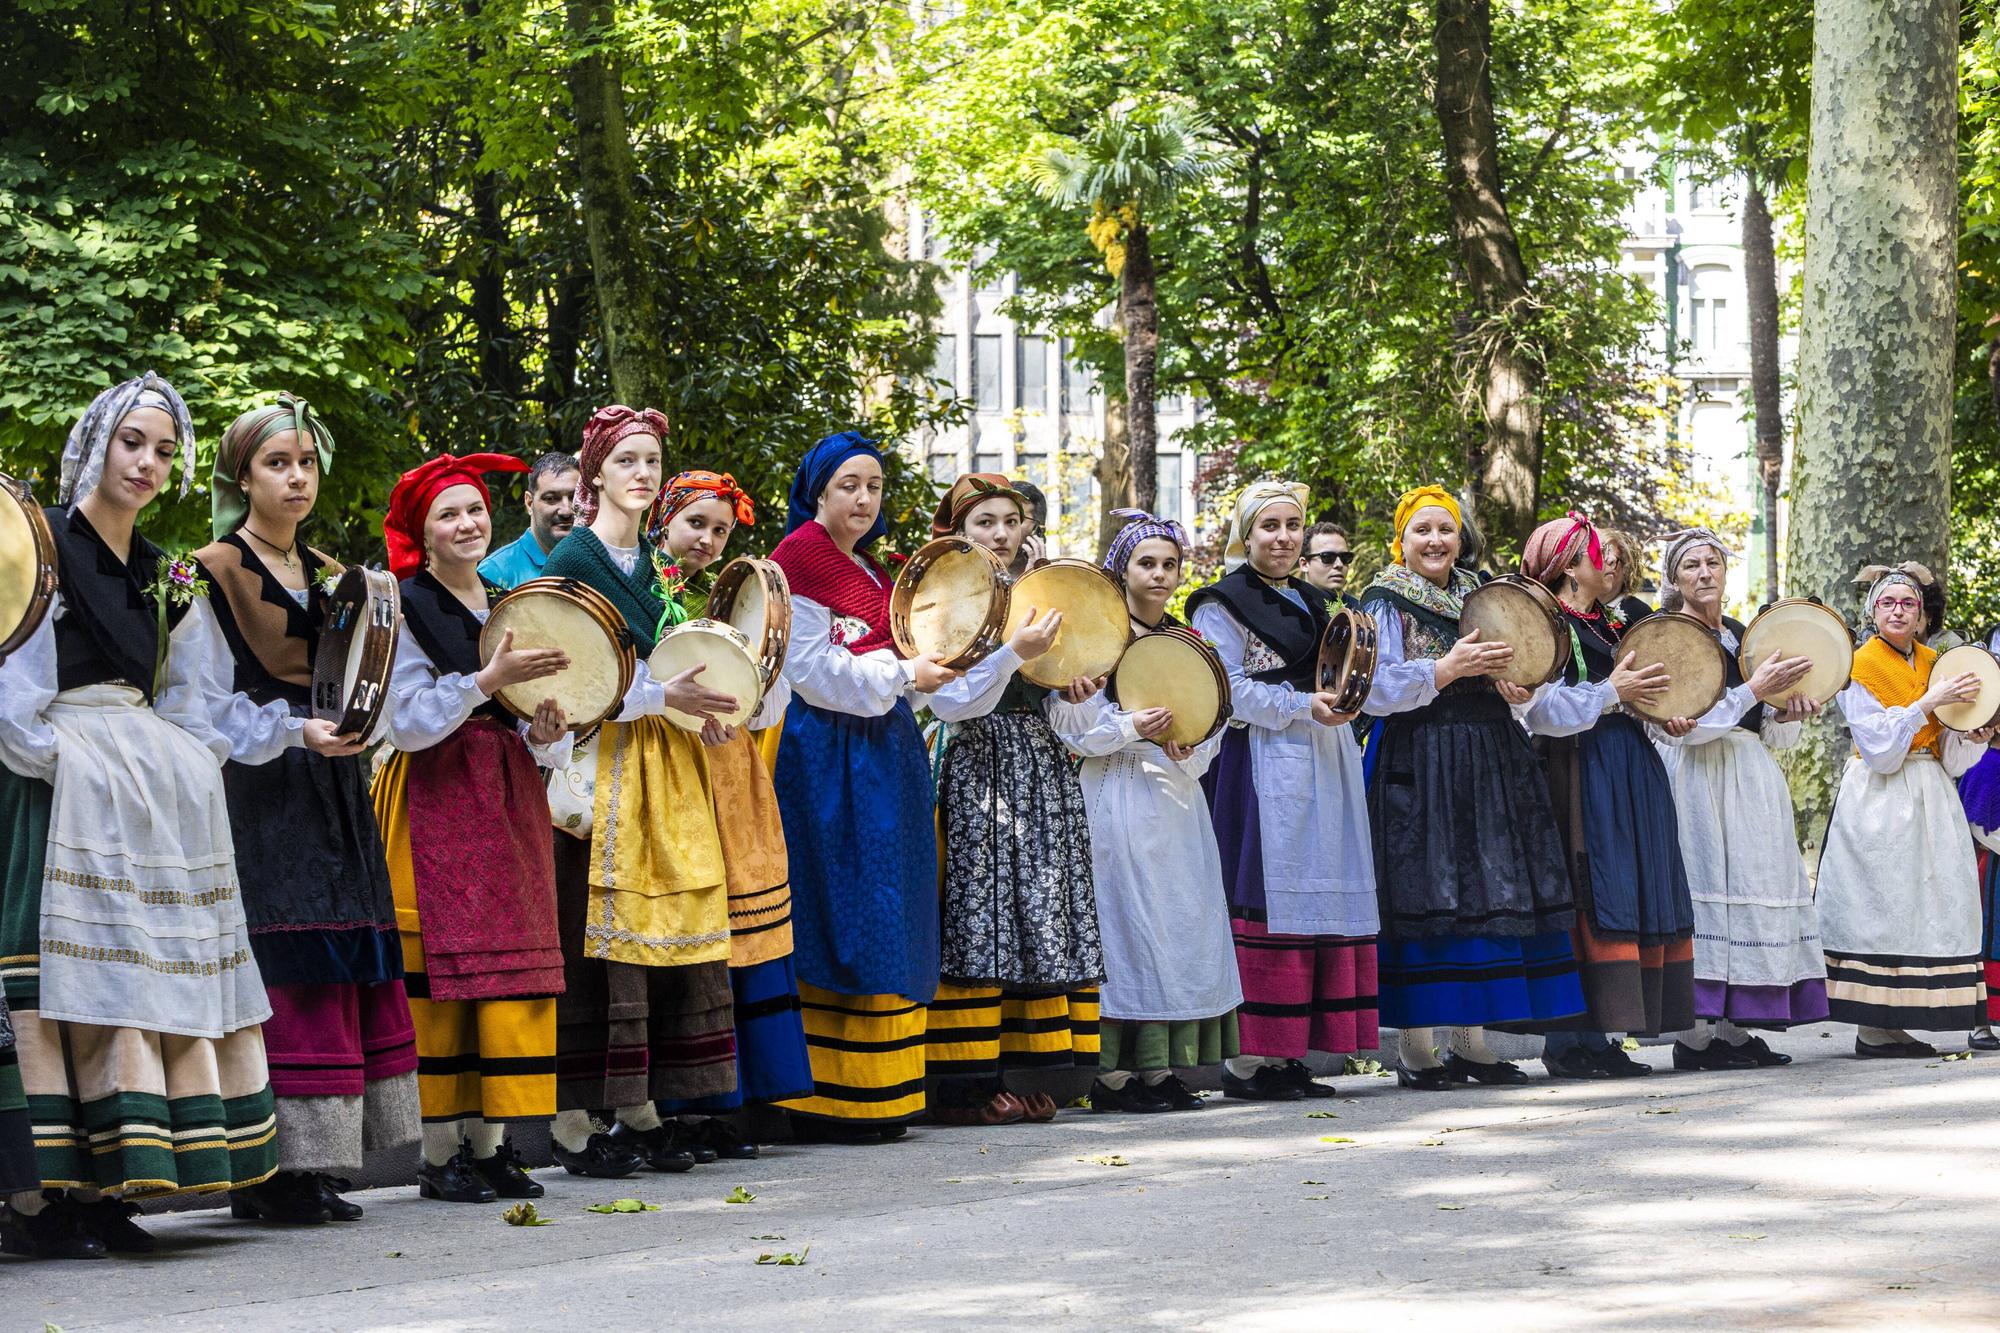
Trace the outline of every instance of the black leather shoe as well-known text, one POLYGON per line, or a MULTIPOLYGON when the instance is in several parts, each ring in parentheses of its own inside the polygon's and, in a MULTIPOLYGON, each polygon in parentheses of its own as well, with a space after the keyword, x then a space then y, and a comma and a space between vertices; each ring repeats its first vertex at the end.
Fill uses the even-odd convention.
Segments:
POLYGON ((856 1146, 883 1142, 880 1127, 864 1122, 849 1121, 794 1114, 789 1117, 792 1138, 795 1143, 856 1146))
POLYGON ((730 1117, 709 1117, 689 1127, 689 1134, 724 1160, 755 1160, 760 1156, 757 1145, 742 1134, 737 1122, 730 1117))
POLYGON ((1426 1091, 1451 1091, 1454 1085, 1446 1069, 1441 1066, 1412 1070, 1399 1064, 1396 1068, 1398 1085, 1403 1088, 1426 1091))
POLYGON ((1794 1061, 1792 1056, 1773 1050, 1762 1037, 1752 1036, 1745 1042, 1731 1049, 1748 1057, 1754 1065, 1761 1067, 1776 1067, 1788 1065, 1794 1061))
POLYGON ((1708 1047, 1697 1049, 1677 1040, 1672 1047, 1672 1063, 1674 1069, 1684 1071, 1716 1071, 1737 1070, 1757 1067, 1759 1062, 1746 1052, 1745 1047, 1732 1046, 1718 1039, 1712 1039, 1708 1047))
POLYGON ((1207 1102, 1185 1086, 1178 1076, 1170 1074, 1167 1078, 1148 1086, 1149 1091, 1166 1102, 1172 1111, 1192 1111, 1205 1109, 1207 1102))
POLYGON ((103 1259, 110 1253, 106 1243, 89 1228, 81 1208, 63 1195, 48 1201, 40 1213, 30 1217, 17 1213, 10 1207, 0 1207, 0 1252, 37 1259, 103 1259))
POLYGON ((1969 1032, 1967 1040, 1967 1049, 1977 1051, 2000 1051, 2000 1035, 1996 1035, 1990 1027, 1982 1027, 1969 1032))
POLYGON ((256 1220, 288 1225, 315 1225, 330 1222, 331 1215, 323 1203, 316 1174, 297 1172, 279 1172, 258 1185, 230 1192, 232 1217, 243 1220, 256 1220))
POLYGON ((1225 1068, 1220 1076, 1225 1097, 1242 1100, 1284 1102, 1302 1100, 1305 1094, 1283 1066, 1259 1066, 1249 1079, 1240 1078, 1225 1068))
POLYGON ((1281 1072, 1286 1075, 1306 1099, 1328 1099, 1338 1097, 1338 1092, 1333 1085, 1320 1082, 1314 1077, 1309 1067, 1301 1060, 1293 1059, 1286 1062, 1281 1072))
POLYGON ((1914 1040, 1907 1042, 1876 1045, 1864 1042, 1857 1036, 1855 1043, 1855 1055, 1865 1058, 1900 1058, 1909 1059, 1934 1057, 1937 1053, 1935 1048, 1928 1043, 1914 1040))
POLYGON ((544 1197, 544 1187, 527 1174, 524 1160, 508 1141, 503 1141, 492 1156, 484 1158, 472 1158, 468 1148, 461 1151, 470 1166, 499 1198, 530 1199, 544 1197))
POLYGON ((1121 1088, 1114 1089, 1099 1079, 1094 1081, 1089 1091, 1090 1106, 1093 1113, 1130 1113, 1141 1114, 1164 1113, 1175 1109, 1173 1105, 1134 1076, 1121 1088))
POLYGON ((1542 1060, 1551 1078, 1578 1080, 1603 1080, 1612 1077, 1611 1073, 1601 1065, 1591 1053, 1575 1047, 1566 1049, 1560 1056, 1552 1058, 1545 1054, 1542 1060))
POLYGON ((1595 1054, 1594 1059, 1609 1077, 1616 1079, 1641 1077, 1650 1075, 1653 1071, 1650 1065, 1635 1060, 1619 1045, 1614 1044, 1595 1054))
POLYGON ((678 1173, 691 1170, 698 1160, 690 1153, 678 1146, 673 1131, 665 1124, 649 1130, 641 1131, 621 1122, 614 1125, 606 1139, 613 1146, 626 1149, 639 1157, 648 1169, 668 1173, 678 1173))
POLYGON ((141 1212, 136 1205, 121 1200, 106 1197, 91 1203, 69 1202, 67 1206, 75 1210, 83 1227, 102 1241, 107 1250, 115 1253, 136 1254, 151 1254, 158 1248, 154 1237, 142 1229, 131 1219, 141 1212))
POLYGON ((905 1124, 900 1123, 892 1125, 876 1127, 873 1132, 875 1142, 890 1143, 898 1141, 906 1136, 909 1127, 905 1124))
POLYGON ((474 1167, 467 1153, 462 1149, 441 1165, 423 1164, 418 1168, 417 1179, 421 1198, 457 1203, 486 1204, 496 1201, 497 1192, 474 1167))
POLYGON ((342 1192, 353 1189, 353 1183, 349 1180, 319 1173, 316 1178, 319 1183, 319 1199, 333 1221, 348 1222, 360 1220, 364 1214, 362 1207, 342 1197, 342 1192))
POLYGON ((1443 1063, 1443 1069, 1451 1081, 1458 1084, 1511 1085, 1529 1083, 1529 1075, 1515 1064, 1506 1061, 1480 1062, 1454 1054, 1447 1054, 1443 1063))
POLYGON ((696 1125, 678 1120, 670 1119, 662 1122, 672 1149, 689 1155, 695 1165, 713 1164, 721 1155, 715 1145, 707 1141, 705 1133, 696 1125))
POLYGON ((575 1152, 566 1149, 558 1142, 552 1142, 553 1160, 572 1175, 603 1179, 617 1179, 630 1176, 647 1163, 643 1155, 624 1143, 615 1142, 610 1135, 598 1131, 591 1135, 584 1150, 575 1152))

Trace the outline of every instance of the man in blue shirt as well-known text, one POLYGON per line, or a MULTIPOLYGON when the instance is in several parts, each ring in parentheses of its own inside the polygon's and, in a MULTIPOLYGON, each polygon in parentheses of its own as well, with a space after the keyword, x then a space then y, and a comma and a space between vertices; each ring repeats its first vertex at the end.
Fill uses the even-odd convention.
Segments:
POLYGON ((488 556, 477 568, 481 577, 508 590, 541 575, 550 551, 571 529, 574 522, 574 493, 580 476, 577 461, 572 455, 553 451, 537 458, 527 476, 524 499, 529 518, 529 528, 518 538, 488 556))

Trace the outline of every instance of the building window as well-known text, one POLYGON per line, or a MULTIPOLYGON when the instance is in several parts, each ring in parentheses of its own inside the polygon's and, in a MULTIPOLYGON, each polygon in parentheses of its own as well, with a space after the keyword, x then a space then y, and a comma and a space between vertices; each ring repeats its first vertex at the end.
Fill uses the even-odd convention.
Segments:
POLYGON ((1002 342, 1000 335, 975 335, 973 342, 972 394, 977 412, 998 414, 1002 409, 1000 365, 1002 342))
POLYGON ((1075 356, 1073 344, 1069 344, 1065 361, 1064 412, 1071 414, 1084 414, 1090 410, 1090 397, 1095 387, 1095 376, 1092 367, 1075 356))
POLYGON ((954 397, 958 395, 957 373, 957 336, 952 334, 938 335, 935 345, 930 377, 935 383, 954 397))
POLYGON ((948 485, 955 480, 957 473, 957 452, 946 452, 932 452, 928 458, 928 476, 932 482, 941 485, 948 485))
POLYGON ((1176 393, 1172 393, 1159 396, 1156 412, 1160 415, 1179 416, 1186 410, 1186 403, 1183 395, 1176 393))
POLYGON ((1047 413, 1047 340, 1041 337, 1023 336, 1017 340, 1017 372, 1018 406, 1023 411, 1047 413))
POLYGON ((1156 455, 1156 487, 1155 512, 1159 517, 1174 521, 1183 521, 1183 455, 1176 453, 1161 453, 1156 455))
POLYGON ((1711 265, 1696 268, 1690 276, 1688 345, 1696 352, 1714 353, 1731 346, 1736 340, 1734 327, 1731 321, 1732 274, 1726 266, 1711 265))
POLYGON ((972 472, 995 473, 1003 473, 1002 455, 996 452, 974 453, 972 472))

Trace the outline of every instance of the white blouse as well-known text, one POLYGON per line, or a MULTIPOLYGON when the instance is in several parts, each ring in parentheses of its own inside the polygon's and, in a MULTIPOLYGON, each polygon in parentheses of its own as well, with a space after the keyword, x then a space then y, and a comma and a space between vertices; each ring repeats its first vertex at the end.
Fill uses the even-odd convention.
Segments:
POLYGON ((816 707, 863 717, 885 715, 906 697, 914 703, 925 698, 914 686, 915 664, 885 648, 858 655, 831 641, 833 616, 828 607, 795 593, 792 599, 792 625, 783 674, 800 699, 816 707))
MULTIPOLYGON (((1886 775, 1899 771, 1910 754, 1910 743, 1929 720, 1929 716, 1914 704, 1886 708, 1858 679, 1835 696, 1862 762, 1874 773, 1886 775)), ((1941 760, 1948 776, 1956 778, 1972 767, 1984 753, 1987 746, 1971 741, 1965 734, 1944 728, 1941 760)))
MULTIPOLYGON (((397 654, 389 685, 390 701, 387 740, 397 750, 412 752, 431 748, 451 736, 489 697, 478 685, 474 674, 439 672, 405 623, 400 628, 397 654)), ((528 745, 538 765, 559 769, 569 764, 574 737, 567 732, 550 746, 528 745)), ((516 732, 526 740, 528 724, 517 722, 516 732)), ((487 613, 474 611, 475 617, 484 625, 487 613)))
POLYGON ((1225 667, 1231 691, 1232 721, 1268 730, 1282 731, 1301 718, 1310 718, 1314 696, 1284 683, 1267 683, 1252 680, 1245 671, 1249 631, 1220 605, 1209 601, 1197 608, 1192 619, 1193 628, 1215 647, 1225 667))

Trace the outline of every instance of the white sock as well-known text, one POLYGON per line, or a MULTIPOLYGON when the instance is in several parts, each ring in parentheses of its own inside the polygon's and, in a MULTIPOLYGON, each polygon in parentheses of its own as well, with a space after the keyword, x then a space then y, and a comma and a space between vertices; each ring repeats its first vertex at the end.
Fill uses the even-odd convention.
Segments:
POLYGON ((435 1167, 442 1167, 459 1151, 462 1137, 463 1120, 437 1123, 427 1123, 422 1126, 422 1152, 425 1164, 435 1167))
POLYGON ((40 1188, 10 1195, 6 1201, 14 1212, 24 1217, 33 1217, 39 1215, 46 1207, 49 1202, 40 1188))
POLYGON ((1171 1068, 1158 1070, 1148 1071, 1140 1076, 1148 1087, 1157 1086, 1173 1076, 1173 1072, 1171 1068))
POLYGON ((1132 1081, 1135 1076, 1133 1072, 1124 1070, 1114 1070, 1110 1071, 1101 1071, 1098 1076, 1099 1080, 1113 1091, 1121 1091, 1132 1081))
POLYGON ((1418 1070, 1442 1067, 1435 1048, 1434 1028, 1404 1028, 1399 1035, 1400 1047, 1400 1061, 1405 1069, 1418 1070))
POLYGON ((1499 1059, 1488 1047, 1484 1028, 1480 1026, 1456 1026, 1451 1030, 1450 1045, 1451 1053, 1463 1059, 1482 1064, 1499 1064, 1499 1059))
POLYGON ((466 1138, 470 1147, 470 1154, 474 1159, 483 1160, 493 1157, 504 1140, 505 1129, 503 1125, 496 1124, 477 1118, 466 1120, 466 1138))
POLYGON ((1225 1066, 1231 1074, 1240 1079, 1249 1079, 1261 1068, 1269 1066, 1283 1066, 1285 1062, 1282 1058, 1251 1055, 1241 1055, 1224 1060, 1225 1066))
POLYGON ((1698 1020, 1694 1027, 1678 1034, 1677 1040, 1691 1049, 1698 1052, 1706 1050, 1718 1034, 1717 1025, 1713 1020, 1698 1020))
POLYGON ((1716 1023, 1716 1035, 1727 1044, 1731 1046, 1742 1046, 1750 1040, 1751 1033, 1728 1020, 1724 1019, 1716 1023))
POLYGON ((615 1115, 618 1122, 638 1131, 644 1132, 659 1128, 662 1122, 654 1102, 644 1102, 633 1106, 617 1108, 615 1115))
POLYGON ((588 1112, 580 1110, 559 1111, 551 1123, 551 1137, 568 1152, 582 1152, 587 1148, 590 1137, 597 1131, 595 1123, 588 1112))

